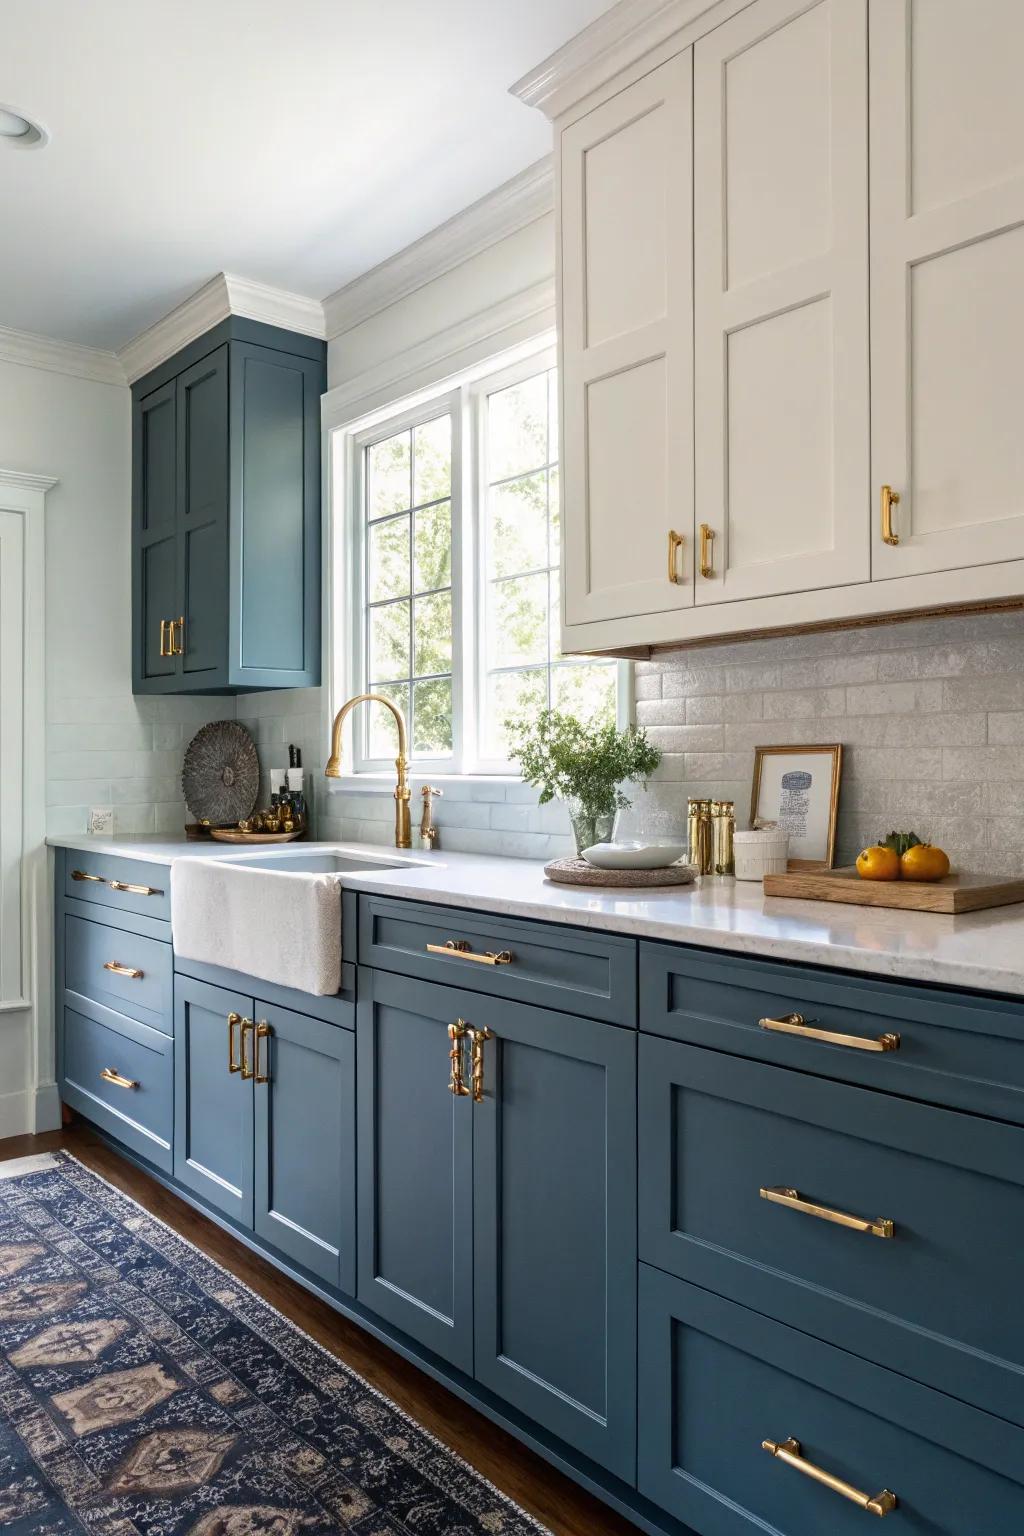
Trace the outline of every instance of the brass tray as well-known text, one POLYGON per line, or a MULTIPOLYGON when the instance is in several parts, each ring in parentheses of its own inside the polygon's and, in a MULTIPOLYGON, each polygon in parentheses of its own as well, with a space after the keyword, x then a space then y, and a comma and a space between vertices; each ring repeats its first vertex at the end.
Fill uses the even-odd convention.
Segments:
POLYGON ((288 843, 301 837, 304 834, 300 831, 273 833, 244 832, 236 828, 210 828, 210 835, 214 840, 234 844, 273 844, 288 843))

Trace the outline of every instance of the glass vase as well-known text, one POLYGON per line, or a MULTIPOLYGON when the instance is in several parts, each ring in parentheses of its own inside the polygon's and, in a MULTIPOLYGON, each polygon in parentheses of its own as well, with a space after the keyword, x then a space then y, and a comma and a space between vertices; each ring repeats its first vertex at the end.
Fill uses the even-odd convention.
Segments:
POLYGON ((575 799, 567 799, 565 803, 569 817, 575 844, 576 856, 582 856, 583 851, 597 843, 610 841, 614 820, 614 812, 599 813, 575 799))

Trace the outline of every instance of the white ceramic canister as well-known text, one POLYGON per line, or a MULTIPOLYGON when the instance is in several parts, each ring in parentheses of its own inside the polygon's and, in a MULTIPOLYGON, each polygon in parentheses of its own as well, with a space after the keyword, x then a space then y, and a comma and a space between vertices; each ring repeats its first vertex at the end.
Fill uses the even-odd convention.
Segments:
POLYGON ((758 881, 765 875, 786 872, 788 855, 788 833, 776 828, 768 828, 746 831, 737 831, 734 836, 735 879, 758 881))

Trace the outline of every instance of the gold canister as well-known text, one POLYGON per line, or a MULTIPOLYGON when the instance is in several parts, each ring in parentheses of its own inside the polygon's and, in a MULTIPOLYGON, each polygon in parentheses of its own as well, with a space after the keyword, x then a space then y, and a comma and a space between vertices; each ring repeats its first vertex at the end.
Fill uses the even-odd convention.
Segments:
POLYGON ((712 801, 704 799, 692 798, 688 800, 688 825, 689 861, 697 870, 700 875, 712 873, 714 852, 713 825, 711 813, 712 801))
POLYGON ((710 811, 712 826, 712 865, 715 873, 719 875, 733 875, 735 870, 733 841, 735 828, 735 817, 734 802, 726 800, 710 802, 710 811))

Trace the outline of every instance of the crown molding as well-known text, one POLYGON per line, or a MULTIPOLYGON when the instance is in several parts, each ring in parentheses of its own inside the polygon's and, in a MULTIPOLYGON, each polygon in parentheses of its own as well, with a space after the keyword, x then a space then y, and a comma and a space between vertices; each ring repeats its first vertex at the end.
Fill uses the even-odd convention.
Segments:
POLYGON ((128 382, 132 383, 154 369, 223 320, 235 315, 322 338, 324 334, 323 308, 320 302, 232 274, 221 272, 167 315, 123 346, 117 354, 128 382))
POLYGON ((0 486, 28 491, 40 492, 44 494, 58 483, 58 478, 33 473, 8 470, 0 467, 0 486))
POLYGON ((552 159, 547 156, 393 256, 328 296, 323 305, 328 340, 349 330, 552 211, 554 200, 552 159))
POLYGON ((437 389, 449 380, 500 354, 554 333, 556 322, 554 278, 534 285, 451 326, 335 386, 321 397, 321 423, 324 430, 348 426, 354 421, 421 391, 437 389))
POLYGON ((126 382, 124 372, 117 356, 113 353, 7 328, 0 327, 0 361, 36 368, 103 383, 123 386, 126 382))
POLYGON ((538 108, 552 119, 668 38, 717 4, 717 0, 621 0, 509 88, 511 93, 527 105, 538 108))

